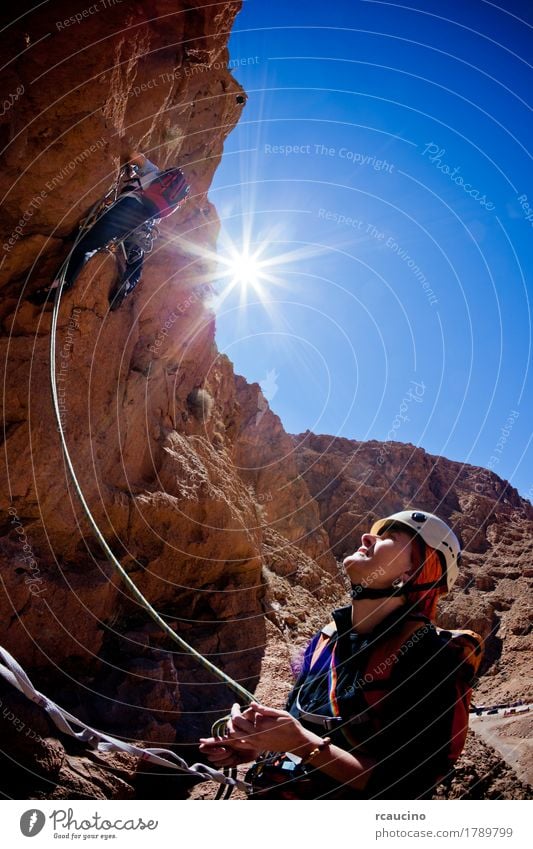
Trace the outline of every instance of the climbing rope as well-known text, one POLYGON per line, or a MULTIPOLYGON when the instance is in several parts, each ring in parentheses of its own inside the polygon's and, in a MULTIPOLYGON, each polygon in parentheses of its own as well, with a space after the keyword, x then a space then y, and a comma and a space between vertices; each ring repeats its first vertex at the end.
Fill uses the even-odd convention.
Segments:
MULTIPOLYGON (((67 445, 59 408, 56 375, 56 339, 58 319, 62 293, 65 283, 65 275, 70 257, 85 230, 81 229, 70 251, 59 272, 58 287, 53 308, 50 335, 50 381, 53 407, 63 454, 67 465, 68 471, 84 513, 96 537, 106 556, 128 588, 131 594, 159 626, 166 635, 184 651, 190 654, 200 665, 225 684, 245 703, 249 703, 255 699, 249 691, 212 663, 174 631, 154 608, 138 588, 114 554, 103 535, 88 505, 76 475, 71 456, 67 445)), ((228 718, 224 717, 213 725, 212 733, 216 736, 223 736, 228 718)), ((102 202, 100 200, 92 209, 85 221, 89 221, 102 202)), ((232 778, 225 783, 235 784, 236 779, 232 778)))
POLYGON ((50 338, 50 378, 53 406, 62 449, 75 490, 87 518, 106 556, 118 572, 133 596, 165 633, 185 651, 192 655, 202 666, 222 681, 243 700, 248 703, 254 699, 253 695, 233 679, 217 667, 176 633, 157 612, 129 576, 112 551, 100 530, 84 496, 76 475, 66 440, 60 413, 56 377, 56 336, 59 311, 66 270, 70 256, 80 238, 79 234, 60 271, 59 283, 52 314, 50 338))
POLYGON ((233 776, 226 775, 206 765, 198 763, 190 766, 173 751, 161 748, 143 748, 130 744, 98 731, 85 724, 38 691, 19 664, 6 649, 0 646, 0 676, 17 689, 33 703, 44 709, 60 732, 85 744, 94 751, 103 752, 125 752, 137 757, 143 761, 189 774, 204 780, 213 780, 220 784, 220 798, 225 798, 235 786, 245 791, 249 785, 233 776), (76 727, 82 730, 75 731, 76 727))

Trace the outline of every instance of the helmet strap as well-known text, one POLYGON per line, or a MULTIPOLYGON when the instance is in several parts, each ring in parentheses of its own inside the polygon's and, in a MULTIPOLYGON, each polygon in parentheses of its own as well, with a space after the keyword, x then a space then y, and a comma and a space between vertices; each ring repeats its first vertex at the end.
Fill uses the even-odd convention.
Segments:
POLYGON ((391 598, 403 595, 407 592, 407 584, 398 581, 390 587, 386 588, 373 588, 359 584, 351 584, 351 590, 350 595, 353 600, 391 598))
POLYGON ((416 592, 434 589, 442 585, 447 586, 447 578, 445 573, 437 581, 427 583, 414 585, 411 587, 411 591, 416 592))

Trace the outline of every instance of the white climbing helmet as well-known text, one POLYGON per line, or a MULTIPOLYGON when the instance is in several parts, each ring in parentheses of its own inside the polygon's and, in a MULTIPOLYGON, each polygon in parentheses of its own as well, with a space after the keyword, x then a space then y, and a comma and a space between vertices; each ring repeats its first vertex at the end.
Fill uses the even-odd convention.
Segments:
POLYGON ((399 523, 407 526, 416 532, 424 541, 427 545, 443 554, 446 564, 446 578, 447 590, 449 591, 455 582, 458 576, 461 553, 460 544, 455 534, 447 524, 436 515, 424 511, 414 510, 405 510, 376 521, 369 532, 376 535, 387 525, 391 523, 399 523))

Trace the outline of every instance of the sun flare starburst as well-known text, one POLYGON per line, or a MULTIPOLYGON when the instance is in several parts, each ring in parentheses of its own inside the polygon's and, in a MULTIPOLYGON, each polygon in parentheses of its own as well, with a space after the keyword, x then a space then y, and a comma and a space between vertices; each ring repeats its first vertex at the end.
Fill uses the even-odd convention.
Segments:
POLYGON ((248 289, 261 300, 265 299, 267 295, 266 284, 280 282, 269 273, 269 269, 273 264, 273 260, 264 256, 265 245, 261 245, 253 251, 249 245, 245 245, 239 250, 235 244, 231 243, 226 246, 226 250, 218 255, 219 277, 226 295, 232 290, 239 287, 242 298, 246 298, 248 289))
POLYGON ((244 307, 252 300, 260 302, 271 313, 280 294, 286 295, 291 286, 289 273, 303 270, 306 260, 325 252, 325 246, 299 242, 294 243, 287 240, 287 228, 278 223, 267 232, 259 233, 254 240, 251 233, 251 223, 248 219, 244 222, 238 242, 225 227, 221 230, 216 250, 179 238, 182 246, 204 266, 199 271, 204 282, 216 286, 217 292, 210 301, 211 308, 218 312, 233 292, 237 293, 240 306, 244 307), (211 270, 206 270, 204 263, 211 263, 211 270))

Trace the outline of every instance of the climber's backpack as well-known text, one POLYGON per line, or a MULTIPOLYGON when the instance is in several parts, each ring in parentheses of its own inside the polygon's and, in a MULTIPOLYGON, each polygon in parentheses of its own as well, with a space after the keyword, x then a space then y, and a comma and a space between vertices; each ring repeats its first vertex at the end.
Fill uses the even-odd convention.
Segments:
MULTIPOLYGON (((390 687, 390 680, 394 666, 411 642, 415 642, 420 628, 434 627, 441 646, 440 651, 446 652, 450 660, 450 667, 454 670, 455 698, 451 737, 447 751, 448 766, 452 767, 463 749, 468 729, 469 710, 473 683, 479 669, 483 654, 483 640, 477 633, 467 630, 447 630, 433 626, 426 617, 414 614, 403 620, 399 627, 388 633, 387 638, 377 641, 367 654, 365 669, 361 671, 360 687, 366 709, 363 713, 348 719, 347 725, 353 729, 359 723, 369 722, 376 733, 383 727, 384 721, 382 714, 390 687)), ((335 669, 336 626, 332 621, 321 631, 313 650, 309 671, 313 671, 324 652, 328 651, 330 668, 335 669)))
POLYGON ((153 213, 152 217, 160 219, 175 212, 187 198, 190 188, 182 171, 178 166, 162 171, 144 188, 139 191, 145 204, 153 213))

